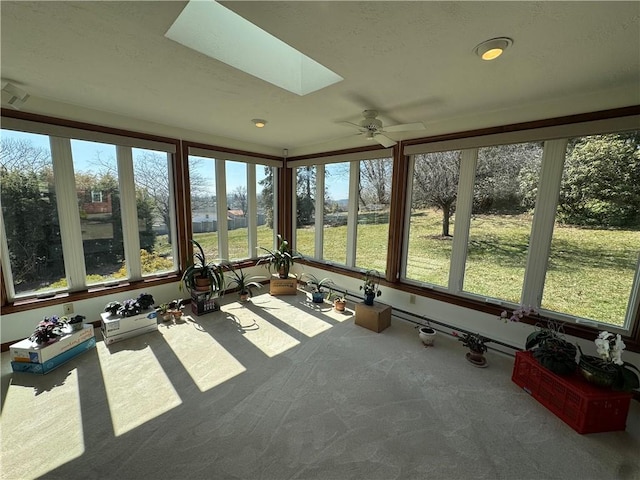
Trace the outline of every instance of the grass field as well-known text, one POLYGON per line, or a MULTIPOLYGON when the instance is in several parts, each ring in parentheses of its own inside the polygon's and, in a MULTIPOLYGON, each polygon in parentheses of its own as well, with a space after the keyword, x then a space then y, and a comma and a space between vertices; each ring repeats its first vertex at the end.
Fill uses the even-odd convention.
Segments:
MULTIPOLYGON (((556 225, 542 303, 543 308, 618 325, 623 323, 638 259, 640 240, 640 231, 598 230, 556 225)), ((532 218, 527 215, 475 215, 471 221, 469 246, 464 281, 464 291, 519 303, 528 251, 529 236, 532 218)), ((407 278, 443 286, 447 286, 452 244, 452 237, 441 237, 441 213, 423 209, 412 214, 408 253, 407 278)), ((388 222, 376 223, 363 216, 358 225, 356 264, 358 268, 386 270, 388 222)), ((324 228, 324 258, 343 265, 346 261, 347 226, 324 228)), ((243 258, 247 256, 246 229, 229 231, 230 258, 243 258)), ((297 250, 306 255, 313 256, 315 232, 313 227, 297 229, 297 250)), ((258 227, 258 244, 271 249, 272 229, 258 227)), ((217 246, 217 233, 195 234, 196 239, 204 245, 217 246)), ((451 233, 455 232, 455 217, 452 221, 451 233)), ((215 259, 214 249, 208 249, 215 259)))

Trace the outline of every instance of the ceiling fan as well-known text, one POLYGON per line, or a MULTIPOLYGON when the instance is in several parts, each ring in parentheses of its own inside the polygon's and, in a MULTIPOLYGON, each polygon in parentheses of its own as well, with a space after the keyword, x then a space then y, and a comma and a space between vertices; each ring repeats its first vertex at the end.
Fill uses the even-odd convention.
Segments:
POLYGON ((362 135, 364 135, 367 139, 375 141, 387 148, 395 145, 398 143, 384 134, 388 133, 404 131, 421 130, 425 129, 424 123, 419 122, 415 123, 395 125, 383 128, 383 124, 381 120, 377 118, 379 112, 375 110, 364 110, 362 114, 364 118, 358 124, 350 122, 341 122, 349 125, 357 127, 362 135))

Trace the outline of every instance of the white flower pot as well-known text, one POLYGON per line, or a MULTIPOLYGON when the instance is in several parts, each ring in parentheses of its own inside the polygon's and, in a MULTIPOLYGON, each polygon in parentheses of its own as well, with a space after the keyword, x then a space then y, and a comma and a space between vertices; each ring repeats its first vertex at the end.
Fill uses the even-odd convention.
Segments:
POLYGON ((436 334, 436 331, 430 327, 419 327, 419 337, 425 346, 433 346, 436 334))

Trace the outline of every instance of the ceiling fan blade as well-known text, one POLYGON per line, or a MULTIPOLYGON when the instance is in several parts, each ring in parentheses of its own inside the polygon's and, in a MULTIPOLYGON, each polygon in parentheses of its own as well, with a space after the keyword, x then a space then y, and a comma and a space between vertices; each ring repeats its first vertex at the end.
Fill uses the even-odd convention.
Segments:
POLYGON ((375 135, 374 140, 376 141, 380 144, 387 148, 393 146, 397 144, 397 142, 382 134, 377 134, 375 135))
POLYGON ((410 131, 415 130, 422 130, 427 129, 422 122, 415 122, 417 123, 402 124, 385 127, 385 131, 390 132, 410 131))
POLYGON ((346 121, 342 121, 337 123, 347 126, 353 126, 359 129, 361 129, 362 128, 360 124, 358 124, 351 122, 346 121))

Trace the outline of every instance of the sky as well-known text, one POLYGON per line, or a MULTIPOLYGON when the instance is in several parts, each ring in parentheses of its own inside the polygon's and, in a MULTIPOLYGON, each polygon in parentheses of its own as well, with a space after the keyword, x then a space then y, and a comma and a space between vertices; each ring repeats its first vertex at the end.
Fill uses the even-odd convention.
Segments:
MULTIPOLYGON (((72 154, 74 158, 74 167, 75 171, 89 172, 97 169, 94 163, 98 153, 102 160, 116 159, 116 149, 114 145, 78 140, 72 140, 72 154)), ((326 177, 325 186, 329 197, 333 200, 347 199, 349 186, 348 163, 326 165, 326 177)), ((227 193, 231 193, 239 186, 246 186, 246 165, 240 162, 226 161, 227 193)), ((213 195, 215 192, 215 176, 213 172, 214 162, 210 158, 190 157, 198 160, 195 168, 205 180, 208 189, 213 195)), ((2 137, 29 140, 34 147, 45 148, 48 152, 50 149, 48 136, 15 131, 2 130, 2 137)), ((264 169, 259 165, 256 171, 257 180, 264 178, 264 169)), ((134 158, 141 149, 133 149, 134 158)))

